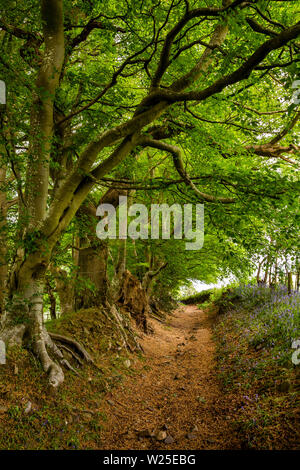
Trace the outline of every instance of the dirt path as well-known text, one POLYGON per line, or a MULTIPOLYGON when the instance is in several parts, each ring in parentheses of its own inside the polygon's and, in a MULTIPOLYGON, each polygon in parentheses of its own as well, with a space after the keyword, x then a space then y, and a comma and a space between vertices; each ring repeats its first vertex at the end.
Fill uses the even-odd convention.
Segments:
POLYGON ((119 387, 106 397, 108 405, 107 413, 108 417, 102 439, 103 449, 239 449, 239 443, 230 426, 229 407, 219 388, 215 373, 214 344, 212 338, 211 325, 212 319, 195 306, 185 306, 178 308, 165 325, 155 321, 151 323, 155 333, 146 337, 141 341, 145 351, 145 363, 139 368, 136 363, 133 368, 138 370, 137 375, 129 378, 119 387), (167 442, 158 440, 154 437, 142 437, 139 432, 143 431, 156 433, 164 429, 168 437, 167 442))

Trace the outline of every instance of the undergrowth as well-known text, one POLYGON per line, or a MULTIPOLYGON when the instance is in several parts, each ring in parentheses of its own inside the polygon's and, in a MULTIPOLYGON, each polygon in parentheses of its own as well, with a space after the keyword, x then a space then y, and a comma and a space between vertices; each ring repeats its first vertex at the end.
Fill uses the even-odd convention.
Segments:
POLYGON ((15 347, 8 350, 6 364, 0 367, 0 449, 14 450, 41 449, 51 450, 70 449, 96 449, 101 447, 101 431, 105 428, 107 403, 106 398, 117 384, 122 384, 123 378, 129 375, 136 376, 134 362, 138 356, 133 357, 123 348, 118 333, 99 309, 86 309, 47 323, 47 330, 74 337, 83 344, 93 357, 97 366, 86 364, 82 368, 76 364, 77 374, 66 370, 66 379, 56 394, 49 393, 47 376, 33 354, 27 350, 15 347))
POLYGON ((294 449, 299 447, 299 438, 297 428, 297 421, 299 390, 299 367, 292 362, 293 349, 292 345, 293 341, 300 338, 300 294, 295 292, 288 294, 284 287, 272 289, 250 285, 230 289, 227 294, 223 293, 215 303, 221 310, 214 332, 217 345, 217 359, 219 379, 226 392, 238 396, 234 425, 244 439, 247 448, 262 449, 294 449))

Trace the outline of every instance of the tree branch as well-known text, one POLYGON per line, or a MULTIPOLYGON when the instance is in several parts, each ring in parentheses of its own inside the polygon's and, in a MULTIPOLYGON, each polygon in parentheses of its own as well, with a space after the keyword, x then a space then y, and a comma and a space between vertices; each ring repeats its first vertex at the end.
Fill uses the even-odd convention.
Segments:
POLYGON ((200 17, 220 17, 222 13, 234 8, 243 3, 243 0, 237 0, 228 5, 221 8, 200 8, 192 10, 186 10, 185 15, 181 19, 172 29, 167 35, 163 45, 158 66, 155 73, 152 81, 151 88, 154 89, 158 87, 161 80, 169 64, 169 59, 172 45, 174 40, 178 34, 189 21, 195 18, 200 17))
POLYGON ((72 49, 79 45, 80 43, 85 41, 88 37, 91 32, 95 29, 109 30, 124 33, 127 31, 123 28, 108 24, 104 24, 104 23, 94 18, 92 18, 83 28, 80 34, 79 34, 70 41, 69 46, 72 49))
POLYGON ((300 21, 297 24, 283 31, 274 38, 268 40, 261 45, 238 69, 230 74, 223 77, 205 89, 200 91, 194 91, 182 93, 173 91, 172 86, 166 90, 160 90, 152 92, 145 100, 143 104, 145 106, 155 102, 164 100, 171 103, 190 100, 191 101, 202 101, 215 94, 220 92, 229 85, 232 85, 249 77, 254 68, 265 59, 270 52, 279 48, 285 45, 290 41, 298 37, 300 33, 300 21))
POLYGON ((169 152, 173 157, 173 162, 176 169, 179 174, 183 179, 186 184, 191 187, 198 196, 208 202, 233 203, 237 202, 235 199, 231 198, 216 197, 200 191, 198 189, 194 184, 189 176, 186 172, 184 168, 181 154, 181 150, 177 147, 148 137, 141 137, 137 145, 148 146, 169 152))

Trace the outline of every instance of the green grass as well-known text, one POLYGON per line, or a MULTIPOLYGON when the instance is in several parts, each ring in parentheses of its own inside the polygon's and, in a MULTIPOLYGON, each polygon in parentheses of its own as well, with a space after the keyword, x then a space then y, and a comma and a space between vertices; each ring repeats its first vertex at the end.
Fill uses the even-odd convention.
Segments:
POLYGON ((127 376, 134 376, 139 373, 134 366, 127 368, 124 363, 129 358, 132 362, 137 356, 132 357, 125 349, 120 348, 118 331, 112 327, 101 312, 89 309, 47 323, 47 328, 52 331, 74 337, 83 344, 101 370, 87 363, 83 368, 72 362, 80 376, 65 370, 66 379, 56 394, 49 393, 47 376, 33 354, 27 350, 15 347, 8 350, 6 364, 0 367, 0 449, 22 450, 33 449, 96 449, 101 447, 101 434, 106 425, 106 401, 104 397, 127 376), (34 405, 29 413, 25 413, 26 406, 29 401, 34 405), (90 414, 85 411, 90 410, 90 414))
POLYGON ((214 335, 217 347, 217 366, 220 383, 226 393, 235 395, 240 405, 235 412, 235 428, 245 439, 247 448, 262 449, 294 449, 299 447, 296 436, 297 400, 299 385, 299 366, 295 366, 291 359, 293 353, 292 340, 300 337, 300 295, 295 293, 289 295, 282 287, 275 290, 250 285, 232 289, 215 303, 222 305, 223 314, 219 315, 214 331, 214 335))
POLYGON ((211 292, 213 292, 210 290, 207 290, 200 292, 183 298, 179 301, 186 305, 197 304, 202 303, 208 300, 209 300, 211 292))

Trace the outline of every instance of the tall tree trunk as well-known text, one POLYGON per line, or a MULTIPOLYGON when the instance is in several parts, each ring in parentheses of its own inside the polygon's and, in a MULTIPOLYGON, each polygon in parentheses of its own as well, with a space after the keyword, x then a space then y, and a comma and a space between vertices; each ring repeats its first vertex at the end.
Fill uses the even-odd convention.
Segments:
POLYGON ((52 273, 55 281, 56 289, 59 298, 60 310, 60 315, 63 316, 70 313, 74 312, 75 308, 75 298, 74 294, 75 290, 74 279, 68 275, 68 274, 65 270, 57 268, 52 268, 52 273))
POLYGON ((87 308, 101 305, 106 298, 108 286, 107 270, 108 248, 108 244, 106 240, 96 240, 89 247, 80 249, 78 263, 78 273, 79 285, 82 284, 78 290, 78 294, 76 298, 76 310, 82 308, 87 308))
POLYGON ((135 319, 137 326, 141 327, 146 333, 148 328, 147 323, 147 318, 149 311, 149 301, 146 292, 143 288, 140 281, 134 276, 126 269, 125 269, 120 280, 119 288, 119 296, 117 299, 122 309, 127 310, 131 317, 135 319))
POLYGON ((118 258, 116 267, 115 274, 118 280, 120 280, 121 279, 126 268, 127 254, 127 239, 121 239, 119 240, 118 253, 118 258))
POLYGON ((77 235, 73 235, 72 253, 72 258, 74 266, 78 266, 79 260, 80 239, 77 235))
POLYGON ((288 272, 288 293, 290 294, 292 292, 293 288, 293 274, 292 272, 288 272))
POLYGON ((28 220, 24 230, 24 247, 18 251, 9 281, 9 296, 10 304, 4 317, 2 323, 1 337, 10 340, 14 339, 21 342, 25 333, 34 351, 40 360, 44 369, 49 375, 49 383, 54 387, 58 386, 63 380, 64 375, 60 366, 51 359, 47 351, 47 347, 53 344, 43 325, 43 293, 45 289, 45 273, 51 254, 49 248, 42 242, 39 230, 46 218, 49 178, 49 167, 53 129, 53 108, 56 89, 58 85, 64 59, 64 43, 63 4, 62 0, 41 0, 41 15, 45 48, 41 65, 37 75, 36 86, 31 114, 28 160, 26 178, 26 191, 25 198, 28 220))
MULTIPOLYGON (((78 212, 78 217, 84 216, 86 231, 86 237, 81 239, 81 244, 89 244, 85 247, 83 246, 79 247, 78 264, 78 274, 79 282, 86 283, 86 288, 83 284, 79 289, 76 299, 76 309, 83 308, 87 308, 100 305, 107 300, 108 295, 108 291, 110 287, 107 272, 108 255, 109 249, 108 240, 101 240, 96 237, 96 226, 99 220, 96 216, 96 206, 90 202, 89 204, 82 206, 78 212)), ((109 189, 100 199, 99 204, 110 204, 117 208, 119 204, 119 196, 128 194, 127 191, 109 189)))
POLYGON ((265 269, 265 271, 264 280, 263 280, 265 285, 267 285, 268 280, 269 264, 269 260, 268 258, 267 263, 265 269))
POLYGON ((85 237, 81 236, 79 243, 78 258, 77 285, 75 303, 76 310, 83 308, 88 308, 101 305, 106 297, 108 285, 107 272, 108 244, 106 240, 99 240, 96 235, 96 227, 98 220, 96 216, 96 206, 91 202, 82 206, 78 212, 77 217, 84 219, 85 237))
POLYGON ((47 279, 46 282, 46 290, 49 298, 50 308, 49 307, 50 315, 51 319, 56 319, 56 299, 49 279, 47 279))
POLYGON ((261 282, 263 282, 265 281, 261 281, 260 277, 261 271, 263 265, 266 260, 266 256, 264 259, 263 257, 263 260, 259 262, 257 273, 257 282, 258 286, 261 282))
POLYGON ((277 284, 278 278, 278 258, 276 255, 274 267, 273 282, 274 286, 278 285, 277 284))
POLYGON ((145 290, 147 294, 148 298, 150 298, 152 292, 153 282, 155 279, 160 273, 167 265, 167 263, 163 261, 161 261, 156 264, 157 265, 151 264, 151 269, 145 273, 145 274, 142 281, 142 286, 145 290))

